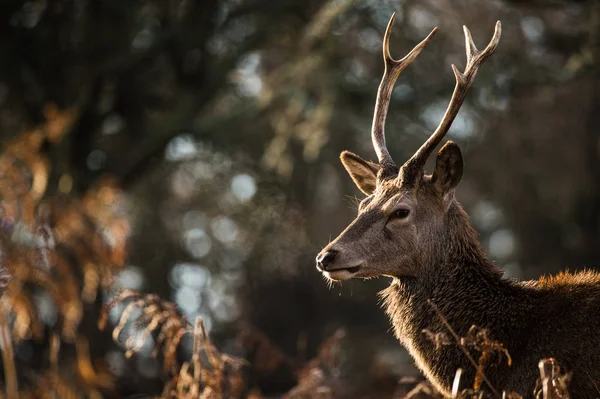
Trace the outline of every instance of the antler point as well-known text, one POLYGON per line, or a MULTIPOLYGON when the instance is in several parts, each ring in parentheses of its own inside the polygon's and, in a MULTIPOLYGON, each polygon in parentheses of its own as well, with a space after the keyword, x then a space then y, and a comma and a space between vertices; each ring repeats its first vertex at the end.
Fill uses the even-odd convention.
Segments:
POLYGON ((502 28, 501 26, 501 22, 502 21, 498 20, 495 27, 494 37, 495 41, 499 41, 501 33, 502 28))
POLYGON ((396 12, 394 12, 390 18, 386 31, 389 30, 391 30, 392 27, 396 17, 396 12))
POLYGON ((490 54, 495 51, 499 43, 501 35, 501 22, 498 20, 496 23, 494 32, 493 36, 485 50, 485 52, 489 52, 490 54))
POLYGON ((463 74, 459 71, 455 65, 456 64, 451 64, 451 66, 452 70, 455 75, 455 76, 458 81, 462 81, 463 74))
POLYGON ((468 63, 470 58, 471 58, 478 53, 477 47, 476 46, 473 41, 472 36, 468 28, 464 25, 463 25, 465 40, 465 44, 467 56, 467 61, 468 63))
POLYGON ((438 29, 437 27, 434 27, 430 33, 427 36, 418 46, 420 46, 422 45, 423 47, 429 43, 433 37, 437 33, 438 29))
POLYGON ((391 17, 386 28, 386 30, 384 34, 383 45, 383 54, 384 60, 391 58, 389 50, 389 42, 393 25, 395 19, 396 13, 394 12, 391 17))

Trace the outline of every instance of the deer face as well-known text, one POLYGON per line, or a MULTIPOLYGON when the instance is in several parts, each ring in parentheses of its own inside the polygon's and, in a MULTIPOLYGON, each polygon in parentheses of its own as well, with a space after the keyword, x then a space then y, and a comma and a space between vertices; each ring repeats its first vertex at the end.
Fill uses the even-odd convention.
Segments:
POLYGON ((444 117, 435 131, 410 159, 399 168, 394 163, 385 145, 384 125, 391 95, 396 79, 404 68, 411 63, 432 38, 436 29, 401 60, 394 60, 389 53, 389 41, 395 13, 390 20, 384 36, 383 47, 385 71, 379 87, 373 120, 372 139, 379 163, 369 162, 350 152, 343 152, 341 156, 342 163, 360 190, 368 196, 361 202, 357 218, 332 242, 317 255, 317 268, 327 277, 334 280, 344 280, 356 277, 366 278, 381 275, 396 277, 417 276, 428 271, 428 266, 436 262, 444 254, 445 213, 454 200, 454 189, 460 180, 463 169, 462 157, 458 145, 448 141, 438 153, 433 175, 424 175, 424 166, 429 157, 448 131, 462 104, 479 68, 498 46, 501 28, 498 21, 492 40, 482 52, 478 51, 467 28, 464 26, 467 60, 465 71, 461 73, 452 65, 456 80, 456 86, 444 117))
POLYGON ((342 153, 341 159, 346 169, 359 188, 368 196, 360 203, 357 217, 337 238, 324 248, 317 257, 317 267, 327 277, 333 280, 344 280, 357 277, 366 278, 382 275, 394 277, 416 277, 428 271, 428 266, 434 263, 437 258, 443 255, 443 249, 439 244, 445 233, 444 222, 445 211, 454 200, 453 190, 460 180, 463 168, 460 150, 454 143, 448 142, 438 154, 433 176, 422 176, 417 184, 403 184, 402 179, 393 175, 388 178, 383 178, 379 165, 366 161, 354 154, 347 152, 342 153))

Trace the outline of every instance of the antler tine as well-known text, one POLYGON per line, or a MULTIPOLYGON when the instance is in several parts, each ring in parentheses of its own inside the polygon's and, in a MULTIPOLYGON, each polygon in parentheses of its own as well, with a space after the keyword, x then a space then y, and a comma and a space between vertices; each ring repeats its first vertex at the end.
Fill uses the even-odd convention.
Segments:
POLYGON ((424 144, 419 149, 403 166, 400 178, 405 179, 415 179, 420 172, 421 174, 425 163, 432 152, 446 134, 459 111, 463 103, 469 88, 474 80, 480 66, 491 56, 498 46, 501 34, 501 22, 497 21, 494 34, 491 40, 487 46, 483 51, 479 51, 474 44, 471 34, 467 27, 463 26, 465 38, 465 42, 467 61, 464 73, 459 71, 453 64, 452 69, 455 75, 456 83, 453 94, 447 109, 440 123, 434 132, 424 144))
POLYGON ((394 13, 390 19, 384 36, 383 45, 383 55, 385 66, 385 71, 380 84, 378 91, 373 120, 372 131, 372 141, 379 161, 382 166, 394 166, 393 160, 386 146, 385 140, 384 129, 385 121, 393 88, 396 80, 401 72, 411 63, 426 46, 438 29, 434 28, 430 34, 421 42, 410 51, 405 57, 400 60, 393 59, 389 50, 389 41, 396 13, 394 13))

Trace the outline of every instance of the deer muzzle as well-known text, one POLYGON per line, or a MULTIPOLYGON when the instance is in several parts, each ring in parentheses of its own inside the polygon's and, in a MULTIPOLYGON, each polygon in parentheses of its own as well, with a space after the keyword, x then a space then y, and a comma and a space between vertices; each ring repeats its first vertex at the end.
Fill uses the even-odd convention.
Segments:
POLYGON ((316 258, 316 268, 325 275, 329 279, 338 281, 345 280, 355 277, 361 268, 361 265, 357 265, 349 267, 343 264, 345 262, 335 262, 338 257, 338 251, 329 249, 325 249, 318 254, 316 258))

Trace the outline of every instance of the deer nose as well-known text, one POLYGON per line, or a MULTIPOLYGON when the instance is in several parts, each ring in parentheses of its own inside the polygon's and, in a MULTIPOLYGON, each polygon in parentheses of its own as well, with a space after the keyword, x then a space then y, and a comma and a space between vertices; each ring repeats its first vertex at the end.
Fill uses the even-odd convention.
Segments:
POLYGON ((335 257, 337 253, 337 251, 333 251, 331 250, 319 255, 316 257, 317 268, 323 271, 327 270, 328 265, 329 265, 333 262, 335 257))

